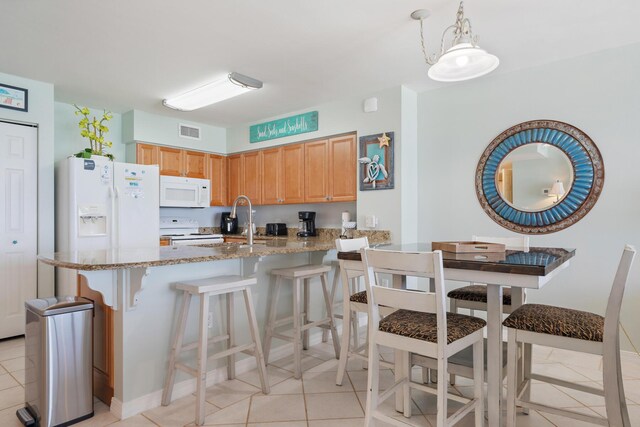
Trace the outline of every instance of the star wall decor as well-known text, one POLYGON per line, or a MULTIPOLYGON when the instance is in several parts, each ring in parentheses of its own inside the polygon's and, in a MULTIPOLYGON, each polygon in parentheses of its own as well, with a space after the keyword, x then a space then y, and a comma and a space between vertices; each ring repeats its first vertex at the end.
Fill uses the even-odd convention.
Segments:
POLYGON ((379 148, 383 148, 385 146, 389 147, 389 143, 391 139, 385 134, 387 133, 383 133, 381 137, 378 137, 379 144, 379 148))

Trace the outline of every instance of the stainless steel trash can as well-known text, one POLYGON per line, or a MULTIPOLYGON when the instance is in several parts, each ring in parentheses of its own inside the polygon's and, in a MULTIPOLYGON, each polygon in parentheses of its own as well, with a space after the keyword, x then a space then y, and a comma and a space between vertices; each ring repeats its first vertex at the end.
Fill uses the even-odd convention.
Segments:
POLYGON ((40 427, 65 426, 93 417, 93 347, 92 343, 93 323, 93 302, 81 297, 55 297, 51 298, 30 300, 26 302, 25 363, 25 397, 27 408, 40 427))

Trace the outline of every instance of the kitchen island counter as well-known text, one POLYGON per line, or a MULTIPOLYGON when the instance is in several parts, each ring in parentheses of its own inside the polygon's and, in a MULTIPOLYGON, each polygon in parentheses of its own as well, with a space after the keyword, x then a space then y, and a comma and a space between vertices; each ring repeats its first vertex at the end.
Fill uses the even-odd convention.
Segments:
MULTIPOLYGON (((110 411, 121 420, 160 405, 163 384, 171 346, 170 340, 181 299, 174 285, 179 282, 228 275, 256 278, 258 286, 252 292, 259 327, 263 328, 267 320, 267 310, 274 280, 271 271, 278 268, 287 268, 307 264, 328 264, 336 260, 335 240, 321 237, 307 238, 290 237, 265 240, 250 246, 240 243, 212 244, 197 246, 183 246, 66 252, 39 255, 39 261, 63 269, 76 270, 88 288, 99 293, 105 307, 111 307, 112 325, 108 327, 111 342, 103 345, 113 355, 109 380, 113 388, 110 411)), ((187 396, 194 391, 194 382, 188 375, 181 373, 176 378, 176 398, 187 396)), ((321 318, 324 305, 314 302, 321 301, 320 287, 312 284, 309 310, 311 318, 321 318)), ((212 383, 226 376, 226 360, 211 360, 208 364, 208 377, 212 383)), ((224 308, 219 300, 214 298, 211 303, 213 329, 219 330, 226 322, 224 308)), ((237 373, 247 372, 255 367, 254 358, 239 359, 236 365, 237 373)), ((271 353, 274 358, 284 357, 291 352, 287 342, 274 347, 271 353)), ((389 242, 388 233, 377 231, 368 236, 372 244, 389 242)), ((188 321, 186 335, 193 338, 199 326, 196 317, 192 315, 188 321)), ((237 337, 246 337, 250 334, 246 322, 240 320, 235 324, 237 337)), ((290 315, 290 306, 279 308, 279 316, 290 315)), ((310 340, 321 342, 321 333, 311 335, 310 340)), ((95 336, 96 342, 104 342, 104 336, 95 336)), ((330 282, 334 274, 333 269, 329 274, 330 282)))
MULTIPOLYGON (((152 267, 213 261, 291 254, 319 251, 326 251, 335 249, 335 241, 319 238, 273 237, 250 246, 245 244, 233 243, 210 244, 187 246, 168 246, 144 248, 80 251, 72 252, 60 252, 38 255, 38 259, 42 262, 57 267, 85 271, 124 269, 142 267, 152 267)), ((369 239, 371 244, 389 243, 388 234, 379 233, 369 239)))
POLYGON ((124 269, 142 267, 151 267, 234 259, 298 253, 317 251, 324 251, 335 249, 335 242, 309 240, 303 241, 282 240, 278 239, 255 244, 251 246, 240 244, 215 244, 195 246, 166 246, 154 248, 146 248, 60 252, 49 254, 39 254, 38 259, 42 262, 56 267, 86 271, 124 269))

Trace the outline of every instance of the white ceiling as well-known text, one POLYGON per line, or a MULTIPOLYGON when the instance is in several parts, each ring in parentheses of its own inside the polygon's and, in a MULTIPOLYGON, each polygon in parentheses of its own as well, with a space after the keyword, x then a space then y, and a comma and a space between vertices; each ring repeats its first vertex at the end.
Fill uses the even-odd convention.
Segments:
MULTIPOLYGON (((374 91, 404 84, 418 92, 442 86, 428 79, 419 43, 418 23, 408 17, 414 9, 429 8, 433 15, 425 22, 428 50, 434 51, 444 28, 454 22, 458 2, 450 0, 172 0, 0 0, 0 72, 54 83, 56 101, 101 107, 120 112, 136 109, 227 127, 289 112, 348 96, 363 96, 374 91), (264 81, 263 89, 189 113, 172 112, 161 105, 161 100, 208 82, 231 70, 264 81)), ((500 58, 501 64, 496 72, 501 73, 640 41, 639 25, 640 3, 636 0, 468 0, 464 6, 481 46, 500 58)))

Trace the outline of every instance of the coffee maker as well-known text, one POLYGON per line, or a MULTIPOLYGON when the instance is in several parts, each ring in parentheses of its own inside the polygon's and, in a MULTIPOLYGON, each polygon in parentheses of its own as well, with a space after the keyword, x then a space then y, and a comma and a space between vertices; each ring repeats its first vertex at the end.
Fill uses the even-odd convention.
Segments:
POLYGON ((297 232, 297 236, 302 237, 316 236, 315 220, 316 212, 308 211, 298 211, 299 223, 299 231, 297 232))
POLYGON ((222 212, 221 215, 221 226, 220 224, 222 234, 237 234, 238 224, 237 218, 231 218, 230 216, 231 212, 222 212))

